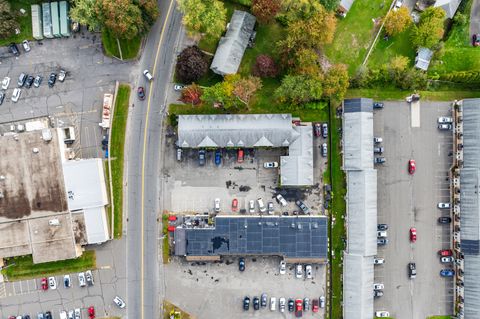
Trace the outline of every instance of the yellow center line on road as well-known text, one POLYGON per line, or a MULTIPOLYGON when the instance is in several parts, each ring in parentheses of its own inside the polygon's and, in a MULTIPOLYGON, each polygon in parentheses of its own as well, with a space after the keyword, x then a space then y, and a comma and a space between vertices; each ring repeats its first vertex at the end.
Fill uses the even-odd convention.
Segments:
MULTIPOLYGON (((149 89, 147 107, 145 118, 144 138, 143 145, 142 159, 141 180, 141 299, 141 315, 140 319, 144 319, 144 258, 145 254, 144 225, 144 201, 145 179, 145 163, 146 155, 147 139, 147 135, 149 120, 149 114, 151 106, 151 99, 152 93, 153 81, 151 81, 149 85, 149 89)), ((166 17, 163 24, 157 49, 154 61, 154 67, 153 65, 152 75, 155 76, 156 68, 161 46, 163 39, 165 29, 170 16, 173 3, 173 0, 170 0, 170 2, 166 17)))

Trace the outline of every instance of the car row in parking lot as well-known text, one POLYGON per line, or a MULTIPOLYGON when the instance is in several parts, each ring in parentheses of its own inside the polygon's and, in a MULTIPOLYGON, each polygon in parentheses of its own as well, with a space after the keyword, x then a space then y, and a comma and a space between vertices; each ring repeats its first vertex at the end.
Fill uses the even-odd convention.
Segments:
MULTIPOLYGON (((317 313, 319 310, 319 308, 325 308, 325 296, 320 296, 322 297, 310 299, 310 298, 297 299, 289 298, 288 300, 284 297, 278 298, 278 308, 277 305, 277 297, 270 297, 270 301, 269 306, 270 311, 279 311, 283 313, 288 309, 289 312, 295 312, 296 317, 302 317, 304 311, 310 311, 310 307, 313 313, 317 313)), ((255 296, 251 300, 249 296, 245 296, 243 300, 243 307, 244 311, 248 311, 250 309, 250 305, 252 304, 252 308, 256 311, 262 308, 267 308, 268 298, 267 294, 263 293, 260 297, 255 296)))
MULTIPOLYGON (((91 270, 87 270, 86 272, 82 272, 78 273, 78 278, 79 286, 81 287, 85 287, 86 285, 91 286, 95 285, 94 284, 93 274, 92 274, 91 270)), ((54 290, 57 289, 57 285, 56 278, 53 276, 49 277, 45 277, 41 279, 41 286, 42 290, 46 291, 46 290, 50 289, 54 290)), ((70 275, 66 274, 63 278, 63 283, 65 288, 70 288, 72 284, 70 275)))

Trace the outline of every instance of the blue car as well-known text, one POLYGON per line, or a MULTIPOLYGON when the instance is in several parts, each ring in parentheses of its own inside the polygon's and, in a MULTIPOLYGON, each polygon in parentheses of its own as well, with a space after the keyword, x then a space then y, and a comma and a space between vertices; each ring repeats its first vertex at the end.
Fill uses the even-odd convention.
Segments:
POLYGON ((221 163, 221 151, 217 149, 215 153, 215 163, 218 167, 221 163))
POLYGON ((440 271, 440 275, 443 277, 453 277, 455 273, 453 269, 443 269, 440 271))

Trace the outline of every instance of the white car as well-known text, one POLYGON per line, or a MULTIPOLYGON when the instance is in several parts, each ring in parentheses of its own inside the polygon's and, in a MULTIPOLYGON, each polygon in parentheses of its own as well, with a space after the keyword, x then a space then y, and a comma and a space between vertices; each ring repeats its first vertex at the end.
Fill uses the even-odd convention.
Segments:
POLYGON ((287 202, 281 194, 278 194, 276 197, 276 198, 278 201, 283 207, 287 206, 288 203, 287 202))
POLYGON ((266 212, 266 208, 263 202, 262 198, 258 198, 257 201, 257 203, 259 207, 260 212, 262 213, 266 212))
POLYGON ((57 288, 56 283, 55 277, 49 277, 48 280, 49 288, 51 289, 55 289, 57 288))
POLYGON ((322 296, 319 298, 320 304, 320 308, 324 308, 325 306, 325 298, 326 297, 322 296))
POLYGON ((374 286, 374 290, 383 290, 384 288, 384 284, 380 283, 375 283, 374 286))
POLYGON ((397 0, 395 4, 394 10, 396 10, 400 8, 403 4, 403 0, 397 0))
POLYGON ((374 265, 378 265, 386 263, 385 262, 384 258, 380 258, 376 257, 374 259, 374 265))
POLYGON ((305 275, 307 279, 312 279, 313 275, 312 274, 312 266, 310 265, 306 265, 305 268, 305 275))
POLYGON ((174 90, 176 91, 180 91, 184 89, 185 87, 185 86, 177 84, 174 85, 174 90))
POLYGON ((390 317, 390 315, 388 311, 376 311, 375 314, 376 317, 381 318, 385 318, 390 317))
POLYGON ((215 212, 220 212, 220 199, 218 198, 217 197, 214 201, 214 208, 215 212))
POLYGON ((278 162, 265 162, 263 166, 268 169, 269 168, 277 168, 279 166, 278 162))
POLYGON ((453 118, 449 117, 439 117, 438 119, 438 123, 441 124, 449 124, 453 123, 453 118))
POLYGON ((297 264, 296 267, 295 274, 296 278, 300 279, 303 278, 303 268, 301 264, 297 264))
POLYGON ((280 261, 279 273, 282 275, 286 274, 286 263, 283 259, 282 261, 280 261))
POLYGON ((60 310, 60 319, 67 319, 67 313, 66 312, 62 310, 61 312, 60 310))
POLYGON ((377 144, 384 142, 382 141, 384 140, 380 137, 374 137, 374 143, 377 144))
POLYGON ((143 73, 144 76, 146 77, 148 81, 152 81, 154 79, 150 72, 148 70, 144 70, 143 73))
POLYGON ((68 319, 75 319, 74 316, 74 311, 73 310, 69 310, 68 313, 68 319))
POLYGON ((22 45, 25 51, 25 52, 29 52, 31 49, 28 41, 27 40, 23 40, 25 41, 22 41, 22 45))
POLYGON ((276 297, 271 297, 270 302, 270 309, 271 311, 275 311, 276 309, 276 297))
POLYGON ((74 311, 75 319, 81 319, 81 312, 80 308, 76 308, 74 311))
POLYGON ((387 231, 377 231, 377 237, 380 238, 385 238, 389 237, 387 235, 387 231))
POLYGON ((66 71, 62 69, 61 69, 58 76, 58 81, 63 82, 64 82, 66 75, 66 71))
POLYGON ((93 274, 92 274, 91 270, 87 270, 85 273, 85 275, 86 281, 89 286, 93 286, 94 284, 93 274))
POLYGON ((78 278, 80 287, 82 287, 86 286, 86 281, 85 274, 86 273, 82 272, 78 274, 78 278))
POLYGON ((450 209, 451 206, 450 203, 438 203, 438 208, 441 209, 450 209))
POLYGON ((21 93, 21 89, 19 88, 15 88, 12 95, 11 99, 13 102, 17 102, 19 99, 21 93))
POLYGON ((286 299, 283 297, 282 296, 279 300, 279 308, 280 312, 284 312, 285 311, 286 299))
POLYGON ((254 200, 250 200, 249 203, 249 213, 255 213, 255 202, 254 200))
POLYGON ((454 260, 453 256, 447 256, 445 257, 441 257, 441 262, 444 263, 452 263, 454 260))
POLYGON ((4 77, 4 79, 2 81, 2 88, 3 90, 7 90, 9 86, 10 82, 10 77, 4 77))
POLYGON ((116 296, 113 300, 116 305, 120 308, 122 308, 122 309, 126 307, 126 305, 124 301, 118 296, 116 296))

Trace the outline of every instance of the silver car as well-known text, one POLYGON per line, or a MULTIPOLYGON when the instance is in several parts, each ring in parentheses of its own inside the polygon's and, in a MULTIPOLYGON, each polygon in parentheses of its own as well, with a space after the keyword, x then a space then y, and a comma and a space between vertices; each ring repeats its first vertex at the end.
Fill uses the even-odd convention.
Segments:
POLYGON ((87 270, 85 273, 86 281, 89 286, 93 286, 94 284, 93 275, 91 271, 92 270, 87 270))
POLYGON ((82 287, 86 286, 86 281, 85 274, 86 273, 82 272, 78 274, 78 278, 80 287, 82 287))

